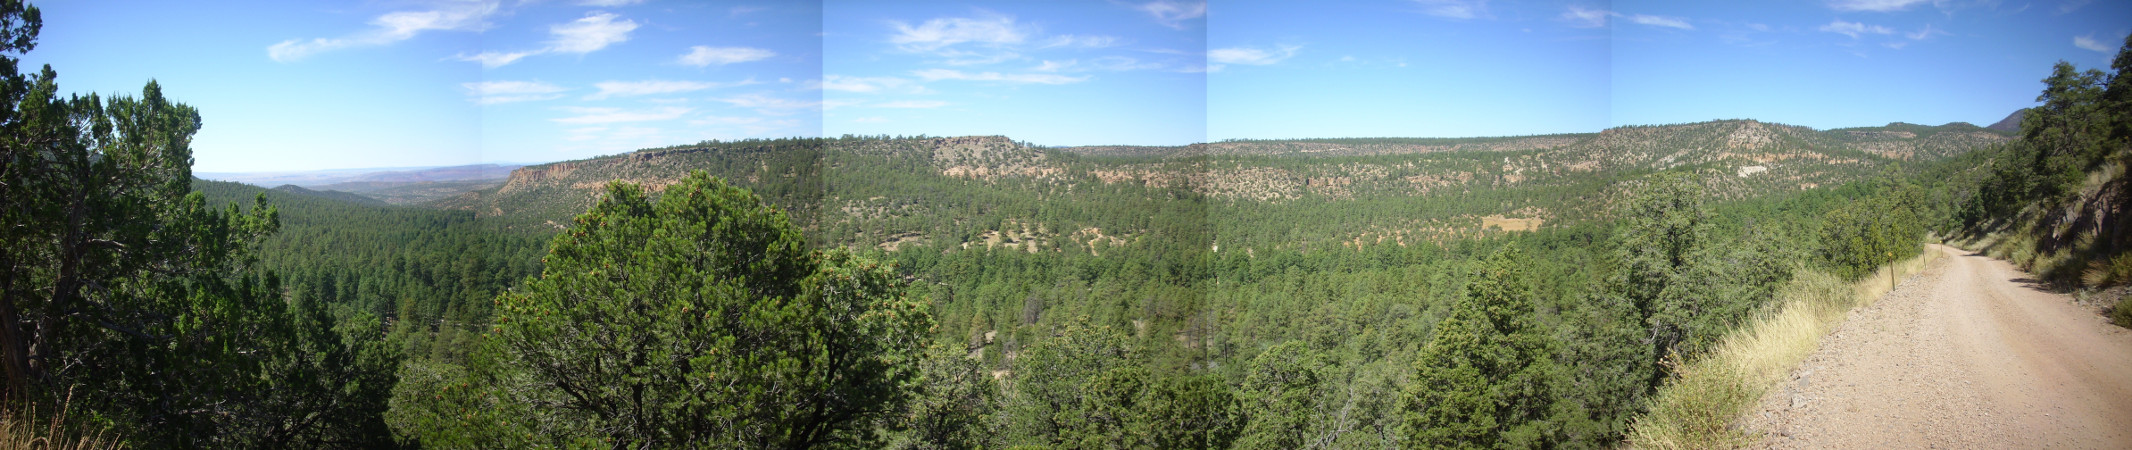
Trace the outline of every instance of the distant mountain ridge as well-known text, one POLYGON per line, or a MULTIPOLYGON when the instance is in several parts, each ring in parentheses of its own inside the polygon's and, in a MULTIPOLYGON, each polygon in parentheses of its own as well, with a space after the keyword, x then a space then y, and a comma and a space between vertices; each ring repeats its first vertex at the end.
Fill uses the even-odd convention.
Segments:
POLYGON ((2010 133, 2019 133, 2022 119, 2026 116, 2027 108, 2016 110, 2001 120, 1985 128, 2010 133))
POLYGON ((1212 224, 1230 220, 1278 220, 1282 214, 1334 215, 1347 210, 1400 210, 1411 214, 1369 217, 1275 239, 1301 247, 1406 243, 1523 230, 1598 217, 1644 173, 1669 170, 1701 173, 1708 192, 1726 199, 1833 186, 1874 176, 1890 163, 1938 160, 2011 140, 2009 136, 1964 123, 1930 126, 1907 124, 1825 130, 1748 120, 1728 120, 1684 124, 1618 127, 1595 133, 1489 138, 1426 139, 1410 138, 1260 140, 1169 146, 1040 147, 999 136, 809 139, 708 143, 521 167, 503 184, 432 202, 431 206, 472 211, 520 231, 554 232, 592 204, 609 180, 633 181, 656 193, 697 169, 752 189, 789 212, 815 236, 845 245, 898 250, 947 243, 956 249, 1010 246, 1027 251, 1080 247, 1097 252, 1095 242, 1125 242, 1153 230, 1122 219, 1080 215, 1127 209, 1114 203, 1149 202, 1142 209, 1172 208, 1178 201, 1207 205, 1201 216, 1212 224))
POLYGON ((501 180, 508 177, 511 171, 522 166, 515 164, 475 164, 470 165, 435 167, 400 168, 333 169, 329 170, 284 172, 201 172, 194 175, 202 179, 237 182, 262 186, 277 185, 293 185, 313 188, 342 183, 409 183, 501 180))

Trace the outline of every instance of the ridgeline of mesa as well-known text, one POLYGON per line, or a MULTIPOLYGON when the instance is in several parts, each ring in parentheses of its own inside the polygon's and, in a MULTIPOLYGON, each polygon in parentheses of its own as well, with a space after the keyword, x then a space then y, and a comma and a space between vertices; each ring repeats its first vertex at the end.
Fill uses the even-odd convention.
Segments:
POLYGON ((1200 217, 1239 252, 1251 245, 1296 249, 1435 242, 1599 217, 1640 175, 1667 170, 1697 172, 1711 194, 1726 200, 1839 185, 1875 176, 1891 165, 1928 163, 2010 140, 2009 134, 1962 123, 1932 126, 1906 124, 1825 130, 1747 120, 1729 120, 1676 125, 1619 127, 1596 133, 1484 138, 1370 138, 1227 141, 1186 146, 1040 147, 1002 137, 861 137, 713 142, 517 168, 503 184, 432 202, 430 206, 472 211, 516 229, 563 226, 592 202, 609 179, 638 183, 656 191, 699 169, 760 193, 803 220, 813 237, 845 245, 902 249, 919 244, 951 248, 1015 246, 1028 251, 1094 251, 1100 243, 1141 235, 1148 230, 1078 211, 1105 204, 1120 195, 1160 196, 1190 203, 1181 213, 1200 217), (1234 234, 1254 220, 1293 214, 1395 208, 1397 215, 1367 215, 1321 224, 1260 242, 1261 233, 1234 234))

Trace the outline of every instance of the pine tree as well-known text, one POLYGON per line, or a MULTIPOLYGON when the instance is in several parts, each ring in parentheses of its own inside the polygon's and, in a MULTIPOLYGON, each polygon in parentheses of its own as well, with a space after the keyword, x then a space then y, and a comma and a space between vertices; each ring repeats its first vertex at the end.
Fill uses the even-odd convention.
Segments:
POLYGON ((1406 443, 1414 447, 1490 448, 1495 447, 1532 448, 1548 446, 1556 440, 1547 420, 1554 408, 1559 375, 1553 363, 1554 342, 1537 326, 1531 292, 1522 267, 1526 263, 1515 248, 1505 248, 1490 256, 1472 276, 1463 298, 1458 301, 1414 363, 1416 375, 1404 398, 1406 443))
POLYGON ((489 336, 494 364, 474 364, 475 379, 494 382, 498 398, 527 405, 523 415, 500 420, 553 425, 542 438, 558 445, 600 439, 618 446, 680 447, 878 445, 872 428, 902 408, 914 391, 929 316, 890 268, 839 250, 814 251, 782 212, 766 205, 753 194, 697 170, 653 201, 635 184, 610 183, 604 198, 552 242, 542 275, 499 297, 495 327, 489 336))

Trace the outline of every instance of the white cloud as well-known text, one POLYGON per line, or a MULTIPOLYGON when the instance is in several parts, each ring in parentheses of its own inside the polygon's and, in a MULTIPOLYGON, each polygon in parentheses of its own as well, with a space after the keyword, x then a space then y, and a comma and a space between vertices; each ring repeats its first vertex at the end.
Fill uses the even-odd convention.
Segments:
POLYGON ((1162 64, 1147 62, 1142 62, 1134 58, 1114 55, 1095 58, 1090 61, 1090 67, 1099 70, 1122 71, 1163 68, 1162 64))
POLYGON ((795 110, 810 109, 822 106, 822 102, 789 99, 773 97, 758 93, 719 99, 715 99, 742 108, 753 108, 765 114, 782 114, 795 110))
POLYGON ((602 127, 583 127, 564 130, 566 134, 563 139, 568 141, 581 142, 589 141, 603 143, 617 150, 624 150, 634 147, 643 147, 653 145, 651 141, 664 134, 663 130, 651 127, 631 126, 625 126, 613 128, 601 126, 602 127))
POLYGON ((1098 48, 1109 47, 1117 44, 1119 39, 1112 36, 1079 36, 1070 34, 1055 36, 1046 40, 1042 48, 1066 47, 1081 48, 1098 48))
POLYGON ((1031 32, 1008 16, 993 15, 985 18, 943 18, 933 19, 914 27, 902 22, 890 22, 897 31, 888 40, 909 51, 930 51, 966 42, 997 45, 1022 43, 1031 32))
POLYGON ((1925 3, 1929 0, 1832 0, 1827 4, 1830 8, 1840 11, 1857 11, 1886 12, 1901 11, 1918 4, 1925 3))
POLYGON ((692 125, 702 126, 709 125, 743 125, 761 123, 762 119, 758 117, 737 117, 715 116, 708 116, 697 119, 692 119, 686 122, 692 125))
POLYGON ((1217 71, 1229 64, 1258 65, 1270 65, 1294 56, 1301 47, 1290 45, 1283 45, 1274 50, 1266 50, 1248 47, 1234 47, 1210 50, 1207 55, 1207 60, 1211 63, 1207 68, 1211 71, 1217 71))
POLYGON ((612 7, 625 6, 640 3, 644 0, 583 0, 577 3, 583 6, 608 7, 612 7))
POLYGON ((1572 26, 1590 28, 1603 27, 1607 25, 1608 19, 1615 14, 1607 10, 1589 9, 1572 4, 1560 17, 1560 19, 1570 22, 1572 26))
POLYGON ((1913 33, 1905 33, 1905 37, 1906 37, 1912 40, 1924 40, 1936 34, 1948 34, 1945 32, 1934 28, 1931 24, 1927 24, 1923 29, 1913 33))
POLYGON ((599 50, 611 45, 627 41, 631 32, 639 26, 634 21, 628 20, 615 21, 620 17, 611 13, 597 12, 568 23, 555 25, 550 27, 551 38, 548 51, 560 53, 576 53, 581 54, 599 50))
POLYGON ((1017 83, 1051 84, 1055 85, 1075 83, 1088 80, 1087 76, 1078 77, 1052 74, 1004 74, 996 72, 968 73, 950 69, 925 69, 911 72, 915 75, 927 81, 950 80, 973 81, 988 81, 1017 83))
POLYGON ((2073 42, 2076 47, 2088 50, 2107 53, 2116 50, 2109 46, 2095 39, 2092 33, 2088 35, 2074 37, 2073 42))
POLYGON ((736 6, 729 9, 729 16, 738 16, 767 10, 770 8, 757 6, 747 6, 736 6))
POLYGON ((549 119, 553 122, 571 124, 593 124, 671 120, 691 112, 694 108, 680 107, 663 107, 644 110, 626 110, 608 107, 562 107, 558 110, 569 112, 576 115, 568 117, 549 119))
POLYGON ((1666 27, 1688 30, 1694 29, 1694 27, 1681 18, 1640 14, 1627 15, 1629 21, 1639 24, 1644 25, 1666 27))
POLYGON ((943 101, 911 100, 905 101, 897 101, 881 103, 872 105, 873 107, 882 108, 935 108, 948 105, 948 103, 943 101))
POLYGON ((547 83, 534 81, 485 81, 479 82, 462 83, 461 86, 476 104, 485 105, 515 102, 546 100, 559 98, 566 88, 547 83))
POLYGON ((752 78, 737 82, 727 83, 688 81, 650 80, 629 82, 619 81, 609 81, 594 83, 599 92, 587 96, 585 100, 598 100, 618 96, 633 96, 676 93, 743 85, 758 84, 752 78))
POLYGON ((1068 68, 1075 66, 1079 62, 1076 60, 1067 60, 1062 62, 1058 61, 1044 60, 1040 65, 1031 69, 1035 71, 1049 72, 1053 72, 1068 68))
POLYGON ((1893 30, 1883 26, 1865 24, 1853 22, 1846 22, 1839 19, 1833 21, 1829 24, 1816 28, 1820 31, 1842 34, 1855 39, 1864 34, 1893 34, 1893 30))
POLYGON ((1188 20, 1203 17, 1206 13, 1206 2, 1180 2, 1164 0, 1160 0, 1136 6, 1136 8, 1153 16, 1157 22, 1165 26, 1181 30, 1185 28, 1184 22, 1188 20))
POLYGON ((640 26, 631 20, 615 21, 619 16, 604 12, 591 14, 572 22, 550 26, 549 46, 538 50, 510 52, 488 51, 472 55, 460 54, 452 58, 460 61, 477 62, 488 68, 495 68, 510 64, 529 56, 556 53, 589 53, 629 39, 629 33, 640 26))
POLYGON ((861 118, 855 118, 850 121, 854 123, 886 123, 890 120, 882 117, 863 117, 861 118))
POLYGON ((1456 19, 1470 19, 1487 15, 1486 3, 1490 0, 1413 0, 1424 8, 1423 12, 1435 16, 1456 19))
POLYGON ((497 11, 498 3, 493 0, 449 2, 437 9, 422 11, 401 11, 384 14, 369 22, 374 28, 337 38, 292 39, 268 46, 268 56, 276 62, 292 62, 320 52, 347 48, 385 45, 413 38, 423 32, 435 30, 460 31, 478 31, 487 28, 486 18, 497 11))
POLYGON ((505 52, 490 51, 472 55, 459 54, 453 58, 461 61, 478 62, 485 68, 496 68, 512 63, 524 57, 533 55, 539 52, 505 52))
POLYGON ((907 79, 892 77, 857 77, 838 75, 826 75, 819 85, 820 89, 846 92, 863 93, 870 93, 892 91, 916 94, 926 93, 927 89, 907 79))
POLYGON ((1012 51, 1001 50, 993 51, 966 51, 955 49, 941 49, 935 52, 939 56, 949 58, 941 62, 951 65, 969 65, 990 64, 1020 58, 1022 54, 1012 51))
POLYGON ((693 46, 690 53, 680 56, 677 61, 682 64, 701 67, 715 64, 719 65, 755 61, 769 58, 775 56, 775 52, 765 49, 742 47, 725 47, 693 46))

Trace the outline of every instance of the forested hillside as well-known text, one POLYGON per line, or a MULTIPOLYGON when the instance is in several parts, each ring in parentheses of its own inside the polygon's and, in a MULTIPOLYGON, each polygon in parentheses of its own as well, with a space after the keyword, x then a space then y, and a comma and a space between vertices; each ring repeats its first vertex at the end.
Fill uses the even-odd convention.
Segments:
MULTIPOLYGON (((1619 440, 1644 395, 1666 380, 1665 355, 1694 352, 1767 304, 1804 259, 1810 268, 1856 274, 1890 259, 1882 254, 1920 238, 1927 211, 1908 180, 1911 169, 2008 140, 2007 136, 1965 124, 1818 131, 1751 121, 1610 129, 1598 134, 1489 139, 1378 139, 1228 142, 1184 147, 1043 148, 1001 137, 863 137, 707 143, 521 168, 505 185, 436 203, 501 225, 507 233, 576 233, 570 217, 609 195, 607 180, 627 181, 658 197, 700 171, 750 189, 783 212, 814 246, 864 252, 897 264, 934 322, 922 365, 928 376, 907 422, 885 421, 889 444, 925 447, 947 438, 979 446, 1113 442, 1195 421, 1211 427, 1195 441, 1284 449, 1314 442, 1341 447, 1493 441, 1540 445, 1604 446, 1619 440), (1526 425, 1434 434, 1483 412, 1438 410, 1438 385, 1487 390, 1514 372, 1547 393, 1500 422, 1526 425), (1500 374, 1417 383, 1415 370, 1469 363, 1467 352, 1506 345, 1527 349, 1500 374), (1458 333, 1508 340, 1460 350, 1433 347, 1462 308, 1530 310, 1458 333), (1894 234, 1872 231, 1859 249, 1821 242, 1889 226, 1902 219, 1894 234), (1205 414, 1187 418, 1126 414, 1123 405, 1205 414), (1110 400, 1088 397, 1089 389, 1119 389, 1110 400), (1507 284, 1482 289, 1473 282, 1498 277, 1507 284)), ((423 434, 459 435, 426 418, 395 422, 423 434)), ((463 370, 449 364, 424 366, 431 383, 446 383, 463 370)), ((452 402, 412 409, 470 407, 452 402)))
POLYGON ((1045 147, 1004 137, 857 136, 705 142, 516 168, 501 184, 395 185, 367 193, 196 180, 190 143, 207 113, 168 99, 153 80, 137 95, 60 97, 54 70, 20 71, 13 56, 32 50, 41 23, 35 7, 0 4, 0 247, 0 434, 155 448, 710 448, 1595 448, 1620 446, 1663 385, 1803 279, 1853 281, 1918 250, 1930 230, 1995 249, 2061 283, 2120 285, 2132 279, 2123 220, 2127 143, 2132 143, 2132 54, 2122 49, 2112 74, 2060 65, 2014 135, 1961 123, 1820 130, 1748 120, 1612 128, 1595 133, 1481 138, 1357 138, 1229 141, 1174 147, 1045 147), (56 415, 44 432, 13 424, 35 410, 56 415))

